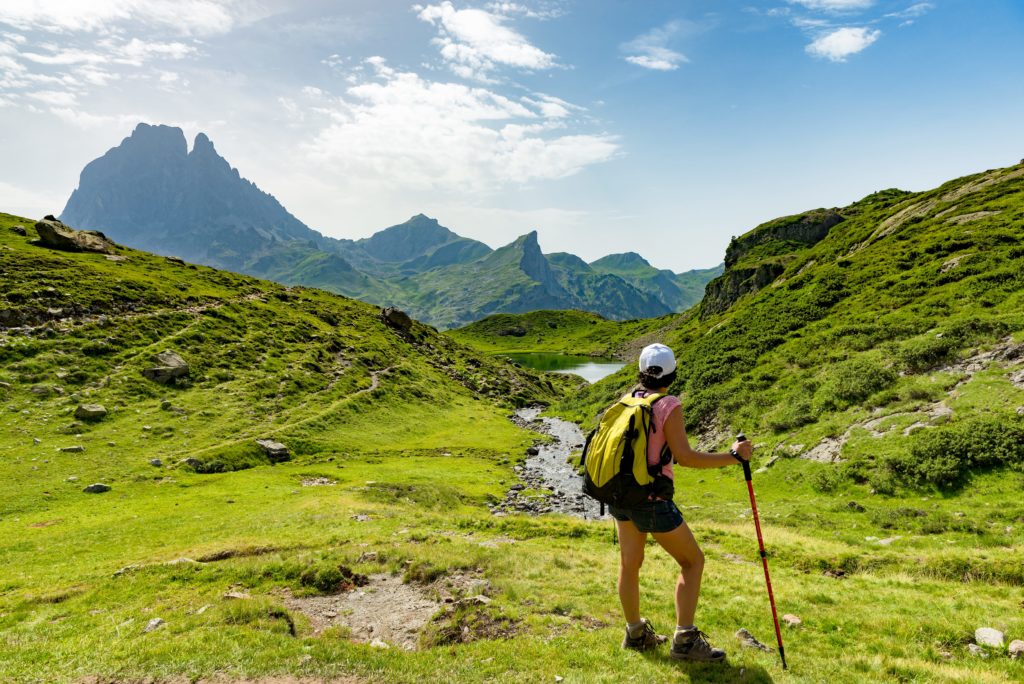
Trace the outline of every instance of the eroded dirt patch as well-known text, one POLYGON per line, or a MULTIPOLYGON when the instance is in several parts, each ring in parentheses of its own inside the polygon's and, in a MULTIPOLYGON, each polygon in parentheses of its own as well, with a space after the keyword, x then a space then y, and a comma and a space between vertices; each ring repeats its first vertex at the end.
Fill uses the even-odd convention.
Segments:
POLYGON ((443 577, 429 584, 405 583, 401 576, 382 573, 368 576, 366 585, 351 590, 324 596, 299 597, 287 596, 284 600, 287 609, 306 615, 316 635, 330 628, 341 628, 354 641, 384 648, 392 647, 414 651, 421 646, 421 636, 428 626, 434 626, 426 643, 457 643, 474 638, 494 638, 504 634, 504 628, 476 615, 491 602, 485 594, 490 587, 486 581, 470 573, 443 577), (458 626, 459 635, 453 637, 447 624, 453 615, 467 615, 471 632, 462 635, 462 622, 458 626), (433 637, 440 631, 447 635, 441 642, 433 637))

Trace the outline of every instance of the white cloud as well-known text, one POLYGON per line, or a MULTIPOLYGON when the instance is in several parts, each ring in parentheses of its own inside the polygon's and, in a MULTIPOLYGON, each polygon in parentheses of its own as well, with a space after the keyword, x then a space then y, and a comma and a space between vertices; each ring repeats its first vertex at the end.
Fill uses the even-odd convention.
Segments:
POLYGON ((25 93, 24 96, 43 103, 49 105, 60 107, 71 107, 77 105, 77 98, 74 93, 63 91, 45 90, 47 91, 40 91, 25 93))
MULTIPOLYGON (((566 116, 577 107, 543 95, 516 101, 484 88, 427 80, 414 73, 397 72, 379 62, 375 64, 376 80, 348 88, 345 95, 332 101, 331 120, 305 149, 312 162, 329 167, 344 177, 394 188, 464 192, 485 192, 506 185, 570 176, 590 165, 611 159, 619 148, 614 136, 555 133, 567 126, 566 116)), ((286 109, 293 110, 292 102, 281 102, 286 109)))
POLYGON ((27 217, 41 217, 50 213, 57 214, 65 201, 56 193, 48 195, 0 181, 0 207, 3 207, 3 211, 27 217))
POLYGON ((88 130, 108 126, 123 129, 129 127, 133 127, 140 122, 150 122, 149 118, 138 114, 102 115, 94 114, 75 108, 55 106, 49 108, 49 112, 63 121, 83 130, 88 130))
POLYGON ((520 15, 527 18, 544 20, 557 18, 564 15, 564 11, 558 6, 549 4, 545 7, 531 7, 520 3, 512 2, 491 2, 486 6, 491 12, 504 15, 520 15))
POLYGON ((874 0, 786 0, 791 4, 798 4, 812 10, 818 10, 832 12, 847 12, 867 9, 874 4, 874 0))
POLYGON ((912 5, 901 11, 884 14, 885 18, 890 18, 907 20, 902 25, 907 25, 913 23, 913 19, 920 18, 935 8, 934 4, 927 2, 921 2, 912 5))
POLYGON ((420 19, 437 27, 440 35, 433 42, 440 47, 442 57, 456 74, 465 78, 474 78, 485 81, 489 79, 489 75, 498 65, 534 70, 548 69, 556 66, 555 56, 532 45, 524 36, 505 25, 506 16, 477 9, 456 10, 451 2, 447 0, 438 5, 414 6, 420 19))
POLYGON ((4 0, 0 5, 0 23, 8 24, 20 30, 41 30, 64 33, 77 32, 111 32, 118 24, 130 21, 172 30, 183 35, 210 35, 224 33, 231 29, 235 22, 230 1, 200 0, 4 0))
POLYGON ((861 52, 875 42, 881 36, 881 31, 860 27, 845 27, 830 32, 820 36, 806 47, 806 51, 812 55, 825 58, 835 62, 845 61, 848 56, 861 52))
POLYGON ((682 22, 674 21, 651 30, 622 45, 621 49, 628 54, 623 58, 628 62, 651 70, 669 71, 678 69, 681 64, 689 61, 685 55, 667 47, 668 43, 679 33, 683 26, 682 22))

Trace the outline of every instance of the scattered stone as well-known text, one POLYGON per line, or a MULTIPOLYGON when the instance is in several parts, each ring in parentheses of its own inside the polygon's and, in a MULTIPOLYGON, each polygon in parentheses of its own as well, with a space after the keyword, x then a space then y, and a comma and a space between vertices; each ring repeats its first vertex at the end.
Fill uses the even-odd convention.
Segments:
POLYGON ((76 482, 80 479, 76 476, 71 476, 67 477, 66 480, 68 482, 76 482))
POLYGON ((179 257, 173 256, 168 256, 164 258, 168 262, 176 265, 185 266, 186 262, 179 257))
POLYGON ((149 464, 152 466, 157 467, 161 467, 163 466, 163 462, 159 458, 149 459, 149 464))
POLYGON ((1020 639, 1011 641, 1008 648, 1008 652, 1011 658, 1016 659, 1021 658, 1024 654, 1024 640, 1018 640, 1020 639))
POLYGON ((200 615, 204 613, 210 608, 213 606, 210 604, 206 604, 201 607, 195 612, 196 615, 200 615))
POLYGON ((76 231, 51 216, 48 216, 34 225, 40 239, 39 242, 42 246, 66 251, 86 251, 112 254, 116 246, 103 233, 96 231, 76 231))
POLYGON ((107 492, 111 490, 111 486, 101 483, 94 483, 84 488, 82 492, 89 493, 103 493, 107 492))
POLYGON ((388 649, 391 647, 387 643, 379 639, 375 639, 370 642, 370 646, 374 648, 383 649, 388 649))
POLYGON ((855 512, 860 513, 865 512, 865 507, 855 501, 851 501, 847 503, 847 508, 855 512))
POLYGON ((40 444, 42 440, 38 438, 33 438, 33 445, 35 446, 40 444))
POLYGON ((897 535, 889 538, 879 539, 877 543, 880 545, 885 546, 891 545, 894 542, 902 538, 902 537, 897 535))
POLYGON ((970 643, 968 646, 968 650, 973 656, 984 658, 988 658, 989 654, 981 647, 974 643, 970 643))
POLYGON ((145 633, 151 632, 159 628, 166 623, 162 618, 152 618, 148 623, 144 630, 145 633))
POLYGON ((189 367, 182 357, 176 353, 168 350, 155 355, 154 359, 158 366, 141 371, 144 377, 162 384, 170 384, 178 379, 189 376, 189 367))
POLYGON ((222 598, 225 600, 244 600, 252 598, 249 594, 243 592, 231 591, 224 594, 222 598))
POLYGON ((10 227, 11 231, 21 236, 27 236, 27 231, 25 227, 21 225, 14 225, 10 227))
POLYGON ((1004 645, 1004 633, 993 628, 983 627, 975 630, 975 642, 979 645, 1002 649, 1004 645))
POLYGON ((358 522, 367 522, 371 521, 371 517, 367 515, 360 514, 358 515, 354 515, 351 519, 358 522))
POLYGON ((556 674, 555 679, 556 684, 563 681, 565 679, 561 676, 557 675, 556 674))
POLYGON ((735 634, 735 636, 740 642, 743 647, 758 649, 769 653, 773 650, 757 640, 749 631, 744 628, 740 628, 735 634))
POLYGON ((531 446, 526 449, 526 454, 530 456, 536 456, 540 454, 539 448, 535 446, 531 446))
POLYGON ((160 408, 163 410, 169 410, 172 408, 172 404, 169 399, 164 399, 161 401, 160 408))
POLYGON ((477 595, 464 598, 456 602, 458 605, 471 606, 483 606, 491 603, 491 599, 483 595, 477 595))
POLYGON ((60 452, 71 453, 80 453, 85 451, 84 447, 80 445, 76 445, 74 446, 65 447, 59 449, 60 452))
POLYGON ((106 255, 105 258, 110 261, 117 262, 122 262, 129 261, 127 257, 119 255, 106 255))
POLYGON ((796 627, 802 625, 802 620, 798 616, 791 614, 785 614, 782 619, 784 623, 791 627, 796 627))
POLYGON ((412 326, 412 320, 406 313, 395 307, 386 307, 380 311, 381 317, 388 326, 403 332, 408 332, 412 326))
POLYGON ((314 478, 306 478, 300 481, 301 485, 306 487, 321 486, 332 486, 337 484, 338 482, 325 477, 316 477, 314 478))
POLYGON ((254 441, 265 453, 272 462, 286 461, 290 459, 290 453, 288 448, 284 445, 278 442, 268 439, 258 439, 254 441))
POLYGON ((107 415, 107 411, 104 406, 97 404, 83 404, 78 406, 74 414, 76 419, 86 421, 99 421, 107 415))
POLYGON ((188 457, 180 461, 180 463, 186 466, 190 467, 194 469, 198 468, 203 465, 202 461, 196 458, 192 457, 188 457))

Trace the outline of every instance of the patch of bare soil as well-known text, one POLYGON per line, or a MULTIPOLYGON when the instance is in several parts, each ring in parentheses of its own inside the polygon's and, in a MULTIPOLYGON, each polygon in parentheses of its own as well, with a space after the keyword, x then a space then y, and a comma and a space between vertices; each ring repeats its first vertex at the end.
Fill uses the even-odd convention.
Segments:
POLYGON ((393 647, 414 651, 420 644, 420 635, 435 617, 441 619, 451 610, 469 605, 484 606, 491 602, 483 593, 489 586, 486 581, 468 574, 444 577, 426 585, 403 582, 402 577, 383 574, 369 575, 366 585, 350 591, 324 596, 300 597, 288 596, 284 600, 287 609, 304 614, 309 620, 316 635, 333 626, 348 630, 353 641, 370 644, 383 648, 393 647))

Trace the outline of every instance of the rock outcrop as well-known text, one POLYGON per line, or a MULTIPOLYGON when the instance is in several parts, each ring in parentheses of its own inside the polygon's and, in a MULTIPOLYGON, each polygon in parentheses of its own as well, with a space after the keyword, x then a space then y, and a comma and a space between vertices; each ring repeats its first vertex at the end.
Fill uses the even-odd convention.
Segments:
POLYGON ((190 371, 188 365, 182 357, 173 351, 165 351, 154 355, 154 361, 159 365, 142 371, 144 377, 162 384, 169 384, 188 376, 190 371))
POLYGON ((75 252, 86 251, 110 254, 114 252, 116 245, 102 233, 97 231, 80 231, 72 229, 50 215, 35 224, 35 229, 39 237, 39 244, 50 248, 75 252))
POLYGON ((407 332, 411 329, 413 322, 409 315, 403 311, 395 307, 387 307, 381 310, 381 317, 388 326, 403 332, 407 332))
POLYGON ((790 242, 809 246, 818 243, 828 235, 833 226, 843 221, 844 217, 835 209, 818 209, 798 215, 781 218, 762 224, 749 233, 739 238, 733 238, 726 250, 725 261, 726 270, 735 265, 746 255, 756 247, 771 242, 790 242))

